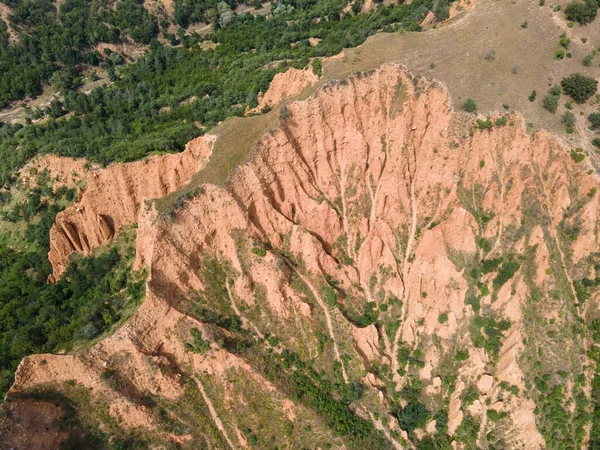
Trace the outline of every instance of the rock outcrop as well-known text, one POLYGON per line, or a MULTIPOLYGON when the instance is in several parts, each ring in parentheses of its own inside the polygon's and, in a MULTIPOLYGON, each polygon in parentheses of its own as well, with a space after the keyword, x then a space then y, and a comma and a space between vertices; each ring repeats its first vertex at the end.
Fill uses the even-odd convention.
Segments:
MULTIPOLYGON (((199 149, 130 165, 112 166, 89 179, 82 202, 59 216, 52 232, 51 259, 59 276, 71 251, 85 252, 108 241, 121 225, 139 220, 136 266, 150 268, 145 302, 123 329, 91 349, 74 356, 52 356, 51 371, 38 364, 39 356, 24 358, 11 394, 51 381, 77 377, 83 385, 94 385, 104 363, 125 375, 138 390, 184 401, 178 377, 188 377, 201 393, 217 434, 229 447, 245 447, 248 432, 263 416, 273 428, 285 422, 293 405, 295 422, 314 414, 276 380, 263 375, 248 355, 229 346, 223 337, 205 353, 189 351, 190 329, 196 328, 209 342, 223 325, 203 312, 203 308, 218 310, 221 317, 236 315, 254 339, 277 336, 275 343, 342 383, 364 382, 366 393, 350 407, 373 425, 387 445, 402 449, 399 436, 411 440, 438 432, 434 423, 408 436, 390 409, 407 407, 403 389, 422 386, 429 395, 427 408, 444 412, 450 436, 470 417, 478 443, 498 434, 508 448, 543 449, 543 431, 533 412, 543 398, 524 389, 541 370, 553 370, 555 355, 537 367, 522 355, 538 355, 538 347, 530 348, 531 321, 560 308, 564 317, 579 314, 576 307, 567 308, 555 291, 574 305, 572 261, 580 261, 598 251, 595 220, 588 219, 598 209, 597 179, 547 132, 527 133, 519 116, 494 117, 496 124, 479 130, 469 117, 452 111, 444 86, 411 76, 397 66, 387 65, 369 74, 357 74, 342 82, 330 82, 306 101, 290 103, 279 127, 263 136, 249 161, 235 170, 226 187, 206 185, 178 211, 173 221, 158 218, 152 207, 139 208, 144 198, 156 197, 177 188, 200 166, 208 154, 208 143, 200 141, 199 149), (577 239, 565 239, 560 233, 577 225, 577 239), (477 402, 466 403, 467 392, 476 392, 477 402), (499 416, 501 427, 487 418, 499 416), (260 391, 268 400, 255 401, 260 391), (250 395, 248 384, 258 389, 250 395)), ((561 354, 565 340, 544 340, 548 356, 561 354)), ((561 363, 568 374, 577 373, 586 362, 584 357, 561 363)), ((124 404, 126 393, 100 391, 116 405, 124 404)), ((582 343, 574 338, 569 351, 583 355, 582 343)), ((143 409, 130 420, 133 428, 144 413, 143 409)))
POLYGON ((260 98, 258 106, 251 111, 254 112, 260 112, 265 108, 275 106, 284 100, 292 98, 299 94, 309 86, 317 82, 319 77, 314 73, 310 67, 304 70, 296 69, 292 67, 285 72, 276 74, 271 83, 266 93, 260 98))
MULTIPOLYGON (((140 207, 145 199, 160 198, 180 188, 190 180, 191 176, 203 167, 211 153, 211 138, 201 137, 189 142, 183 153, 153 156, 141 161, 123 164, 112 164, 105 169, 99 168, 91 169, 85 174, 86 186, 79 202, 58 214, 55 223, 50 231, 50 251, 48 256, 53 268, 53 279, 60 277, 68 265, 69 257, 74 252, 89 254, 93 249, 110 241, 122 226, 137 222, 140 207)), ((56 163, 51 166, 59 168, 69 164, 62 159, 56 163)))

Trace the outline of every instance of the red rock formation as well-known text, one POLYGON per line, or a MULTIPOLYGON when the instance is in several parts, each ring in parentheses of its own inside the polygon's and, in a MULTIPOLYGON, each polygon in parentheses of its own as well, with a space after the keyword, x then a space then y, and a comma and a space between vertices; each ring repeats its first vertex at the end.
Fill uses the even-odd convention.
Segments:
POLYGON ((314 84, 318 81, 318 76, 314 74, 311 68, 303 70, 296 69, 292 67, 285 72, 276 74, 270 85, 268 90, 260 100, 258 106, 251 112, 261 112, 264 107, 274 107, 282 101, 294 97, 299 94, 307 87, 314 84))
POLYGON ((58 214, 55 223, 50 231, 50 251, 48 256, 53 268, 52 278, 56 279, 67 269, 69 256, 74 252, 89 254, 93 249, 110 241, 122 226, 135 223, 143 200, 162 197, 180 188, 189 181, 192 175, 203 167, 211 151, 210 140, 204 136, 190 142, 183 153, 148 157, 146 160, 124 164, 113 164, 104 169, 90 170, 86 175, 87 185, 78 203, 58 214))
MULTIPOLYGON (((204 326, 181 312, 186 297, 203 291, 211 282, 203 258, 214 257, 227 268, 224 299, 208 298, 208 302, 226 301, 256 337, 279 335, 285 347, 306 359, 336 361, 346 381, 365 379, 370 393, 356 409, 390 411, 386 389, 400 391, 408 382, 398 357, 399 349, 423 347, 423 363, 416 373, 429 393, 445 389, 438 374, 443 361, 456 363, 456 385, 447 398, 450 433, 457 429, 465 414, 461 397, 469 385, 480 385, 480 399, 466 411, 480 417, 481 432, 484 436, 488 409, 505 411, 511 419, 503 423, 504 440, 512 448, 542 449, 545 444, 536 426, 533 400, 524 396, 509 396, 499 385, 504 381, 523 389, 527 367, 522 365, 524 313, 533 285, 544 294, 546 309, 560 308, 548 293, 556 281, 548 275, 550 252, 565 272, 566 285, 573 287, 563 253, 577 261, 598 250, 593 217, 599 205, 599 195, 587 195, 599 184, 583 163, 575 163, 559 142, 543 131, 528 136, 518 116, 489 130, 474 130, 471 119, 452 111, 445 90, 434 82, 410 77, 397 66, 384 66, 368 76, 355 75, 344 83, 331 82, 306 101, 293 103, 280 128, 263 136, 251 160, 234 171, 226 188, 206 185, 197 196, 186 203, 173 222, 157 218, 152 208, 142 208, 137 239, 137 267, 148 266, 150 274, 145 302, 124 328, 82 355, 55 358, 88 359, 95 368, 118 349, 154 355, 165 354, 194 373, 204 396, 201 377, 216 374, 225 407, 218 412, 208 403, 218 429, 234 447, 244 445, 235 432, 238 398, 226 394, 236 386, 225 375, 229 369, 242 371, 251 382, 268 390, 282 406, 286 398, 235 354, 220 348, 203 355, 187 353, 182 345, 188 335, 177 329, 204 326), (468 289, 475 289, 466 269, 484 259, 511 253, 531 256, 539 267, 533 281, 520 271, 494 295, 480 294, 481 307, 496 317, 511 320, 496 361, 484 348, 474 346, 469 333, 475 310, 466 302, 468 289), (586 245, 560 239, 557 230, 571 204, 577 204, 579 237, 586 245), (354 313, 373 303, 378 311, 378 325, 358 331, 354 313), (318 335, 328 338, 329 352, 318 357, 318 335), (389 366, 390 380, 370 370, 373 364, 389 366), (469 349, 468 359, 459 363, 453 358, 457 348, 469 349), (266 249, 263 254, 252 251, 257 244, 266 249), (215 414, 227 415, 228 421, 221 421, 215 414), (334 285, 334 299, 326 298, 334 285)), ((71 250, 85 251, 107 241, 119 226, 137 220, 142 198, 157 195, 180 183, 184 176, 148 188, 142 178, 144 162, 112 167, 91 180, 81 203, 60 217, 53 231, 53 261, 59 272, 71 250)), ((163 384, 172 397, 179 391, 152 369, 154 362, 137 356, 131 379, 139 388, 163 384)), ((36 356, 25 359, 17 375, 13 393, 49 380, 36 356)), ((396 449, 401 447, 390 432, 400 432, 397 420, 390 416, 387 424, 366 415, 396 449)), ((81 383, 93 385, 93 369, 81 369, 81 383)), ((52 363, 52 379, 75 377, 71 372, 61 375, 59 364, 52 363)), ((480 280, 491 287, 494 274, 486 274, 480 280)), ((182 161, 172 165, 189 174, 182 161)))

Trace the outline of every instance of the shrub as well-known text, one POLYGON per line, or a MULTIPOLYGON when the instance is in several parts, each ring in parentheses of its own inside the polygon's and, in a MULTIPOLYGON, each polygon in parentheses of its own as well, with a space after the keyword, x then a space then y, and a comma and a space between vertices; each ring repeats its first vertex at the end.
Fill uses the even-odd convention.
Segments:
POLYGON ((481 271, 484 275, 485 274, 496 271, 496 270, 502 262, 502 258, 500 256, 499 258, 482 260, 481 265, 481 271))
POLYGON ((530 102, 534 102, 537 96, 537 94, 536 90, 533 90, 529 97, 528 98, 530 102))
POLYGON ((313 73, 318 76, 321 76, 322 74, 322 63, 321 59, 317 58, 316 58, 314 59, 313 59, 311 64, 312 66, 313 73))
POLYGON ((495 51, 492 49, 486 49, 484 52, 484 54, 483 59, 492 62, 490 61, 494 61, 496 56, 495 55, 495 51))
POLYGON ((600 129, 600 113, 593 113, 588 116, 588 121, 590 122, 591 126, 592 129, 597 130, 595 129, 600 129))
POLYGON ((210 350, 211 346, 210 341, 203 339, 200 330, 197 328, 193 328, 189 331, 192 337, 192 342, 187 342, 183 345, 186 351, 198 354, 203 354, 210 350))
POLYGON ((493 124, 491 120, 491 119, 488 118, 487 120, 483 120, 477 119, 477 128, 481 129, 482 130, 490 130, 493 128, 493 124))
POLYGON ((515 261, 509 261, 504 263, 503 263, 494 282, 495 287, 500 287, 512 278, 520 267, 519 263, 515 261))
POLYGON ((287 105, 284 105, 280 113, 280 120, 282 120, 283 121, 288 119, 291 115, 287 107, 287 105))
MULTIPOLYGON (((483 250, 484 252, 488 252, 492 249, 492 245, 491 244, 488 240, 483 237, 481 237, 477 242, 477 246, 483 250)), ((484 160, 480 161, 480 167, 484 167, 485 163, 484 160)))
POLYGON ((570 111, 566 111, 563 116, 563 123, 568 127, 574 127, 574 126, 576 122, 576 118, 574 114, 570 111))
POLYGON ((511 321, 504 319, 498 320, 492 317, 475 316, 473 323, 474 329, 471 330, 471 335, 474 345, 479 348, 484 348, 494 359, 498 354, 501 347, 504 336, 504 332, 511 328, 511 321))
POLYGON ((560 49, 555 52, 554 57, 555 60, 560 60, 564 59, 565 53, 566 52, 562 49, 560 49))
POLYGON ((480 295, 483 297, 484 297, 490 294, 489 288, 487 284, 480 283, 478 286, 480 291, 480 295))
POLYGON ((473 296, 469 296, 465 298, 465 304, 470 305, 471 305, 472 308, 474 312, 478 312, 481 308, 481 302, 480 298, 473 296))
POLYGON ((467 389, 464 395, 463 401, 464 405, 468 407, 468 406, 472 405, 475 401, 479 399, 480 394, 478 390, 475 386, 471 385, 467 389))
POLYGON ((559 44, 566 49, 568 48, 572 40, 564 36, 560 38, 559 44))
POLYGON ((575 73, 570 76, 565 78, 560 82, 564 93, 572 97, 574 101, 580 104, 584 103, 596 93, 598 84, 597 80, 582 75, 578 73, 575 73))
POLYGON ((474 100, 470 98, 468 98, 463 104, 462 106, 464 110, 470 113, 472 113, 476 111, 477 110, 477 106, 474 100))
POLYGON ((593 138, 591 142, 593 146, 598 147, 596 148, 600 149, 600 138, 593 138))
POLYGON ((335 290, 332 286, 328 285, 327 285, 324 290, 324 294, 323 296, 326 304, 327 304, 332 307, 336 307, 338 305, 337 300, 337 294, 335 290))
POLYGON ((586 155, 585 154, 583 149, 581 148, 577 148, 571 150, 570 154, 573 160, 577 163, 578 163, 584 160, 586 155))
POLYGON ((574 21, 580 24, 586 24, 592 22, 596 17, 597 13, 598 5, 596 0, 586 0, 582 3, 578 1, 574 1, 568 5, 565 9, 565 17, 570 21, 574 21))
POLYGON ((467 350, 458 350, 454 358, 457 361, 464 361, 468 359, 469 357, 469 351, 467 350))
POLYGON ((411 401, 403 408, 399 414, 397 413, 400 426, 404 430, 411 436, 415 429, 424 429, 430 418, 430 412, 419 402, 413 402, 411 401))
POLYGON ((449 17, 450 7, 448 3, 449 2, 438 2, 433 5, 437 5, 437 7, 434 6, 433 12, 434 12, 436 18, 442 22, 448 19, 449 17))
POLYGON ((373 302, 369 302, 364 306, 364 310, 363 314, 356 319, 356 325, 361 328, 366 327, 376 322, 378 317, 378 313, 375 309, 376 304, 373 302))
POLYGON ((506 116, 502 116, 494 121, 494 124, 498 127, 500 127, 506 125, 508 121, 508 117, 506 116))
POLYGON ((595 56, 593 53, 591 53, 587 55, 586 56, 583 60, 583 64, 588 67, 592 65, 591 64, 595 56))
POLYGON ((506 417, 507 413, 505 412, 497 412, 499 411, 489 409, 486 413, 488 418, 491 422, 496 422, 501 419, 505 417, 506 417))
POLYGON ((448 314, 446 311, 438 316, 438 321, 440 324, 444 324, 448 319, 448 314))
POLYGON ((544 108, 553 113, 557 112, 559 101, 559 97, 554 95, 549 94, 544 97, 543 104, 544 108))
POLYGON ((298 397, 305 398, 308 403, 313 405, 326 419, 339 434, 346 435, 352 433, 353 437, 359 438, 367 436, 373 429, 373 425, 369 422, 356 415, 345 403, 333 397, 329 389, 319 384, 315 385, 309 377, 297 370, 292 373, 290 379, 291 385, 298 397))

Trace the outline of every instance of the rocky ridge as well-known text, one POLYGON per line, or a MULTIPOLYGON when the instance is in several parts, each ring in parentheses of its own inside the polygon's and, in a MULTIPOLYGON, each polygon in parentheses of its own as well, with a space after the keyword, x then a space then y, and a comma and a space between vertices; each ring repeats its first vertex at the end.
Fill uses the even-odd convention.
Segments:
MULTIPOLYGON (((53 268, 52 280, 58 278, 67 268, 70 255, 75 252, 89 254, 93 249, 110 241, 122 226, 136 223, 141 204, 146 199, 159 198, 179 189, 189 181, 192 175, 203 167, 210 155, 212 138, 208 137, 200 137, 189 142, 183 153, 153 156, 142 161, 123 164, 112 164, 105 169, 100 168, 92 169, 85 174, 86 188, 82 191, 80 201, 58 214, 55 223, 50 231, 51 248, 48 256, 53 268)), ((42 161, 43 165, 49 167, 51 172, 62 173, 62 166, 78 165, 78 161, 50 156, 42 161)))
POLYGON ((268 421, 281 445, 297 446, 319 435, 336 447, 353 446, 353 439, 327 430, 326 421, 283 381, 261 366, 255 354, 230 343, 241 331, 230 325, 233 317, 240 319, 245 334, 260 342, 269 341, 277 355, 289 350, 340 385, 364 384, 364 393, 349 403, 350 410, 372 427, 380 445, 412 449, 416 442, 445 435, 453 448, 484 447, 500 442, 511 448, 543 449, 548 427, 533 411, 544 406, 544 396, 532 387, 535 376, 546 371, 552 381, 559 366, 567 373, 565 403, 577 395, 575 375, 586 371, 585 341, 574 336, 571 325, 589 309, 577 301, 576 283, 587 275, 596 251, 597 179, 583 162, 576 163, 556 139, 543 131, 528 135, 518 115, 496 116, 475 126, 469 117, 453 111, 444 87, 434 82, 412 76, 396 65, 386 65, 377 70, 327 84, 306 101, 289 103, 278 127, 261 138, 250 160, 235 170, 226 187, 202 186, 166 217, 142 201, 180 188, 201 166, 210 151, 206 140, 189 146, 185 153, 110 168, 89 179, 80 203, 61 214, 51 232, 52 248, 49 256, 58 277, 72 251, 86 252, 109 241, 121 225, 138 221, 136 268, 149 268, 146 299, 131 320, 114 335, 76 355, 37 355, 25 358, 19 368, 11 396, 58 381, 74 380, 108 403, 108 413, 128 429, 146 429, 194 449, 202 441, 213 447, 247 447, 254 435, 246 430, 264 430, 268 421), (198 395, 210 420, 192 426, 184 436, 171 436, 156 418, 156 406, 141 403, 136 395, 144 393, 181 405, 169 413, 191 425, 182 405, 191 391, 198 395), (100 376, 109 369, 127 381, 128 389, 116 388, 100 376), (430 412, 415 424, 407 422, 406 411, 420 410, 418 404, 430 412), (297 425, 289 435, 282 430, 287 420, 297 425), (269 413, 255 397, 270 399, 269 413), (193 329, 199 330, 200 339, 189 341, 193 329))

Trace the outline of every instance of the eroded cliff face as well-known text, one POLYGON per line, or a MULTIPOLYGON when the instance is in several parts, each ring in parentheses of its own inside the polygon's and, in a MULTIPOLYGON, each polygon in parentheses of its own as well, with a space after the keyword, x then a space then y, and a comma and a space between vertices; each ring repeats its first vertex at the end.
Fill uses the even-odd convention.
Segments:
POLYGON ((313 72, 311 68, 302 70, 293 68, 293 67, 284 72, 276 74, 271 83, 268 90, 259 100, 258 106, 251 111, 259 114, 265 108, 270 108, 275 106, 285 99, 292 98, 299 94, 307 87, 314 84, 318 81, 318 76, 313 72))
MULTIPOLYGON (((11 396, 69 379, 92 389, 92 397, 108 403, 108 412, 129 429, 141 428, 156 437, 194 448, 204 444, 213 447, 330 445, 363 448, 412 448, 420 440, 431 440, 456 448, 483 447, 542 449, 554 429, 551 420, 533 412, 550 407, 537 379, 561 386, 559 403, 573 415, 581 413, 573 399, 581 393, 589 393, 590 371, 585 353, 587 340, 572 327, 597 301, 593 291, 585 304, 580 299, 581 280, 590 276, 596 252, 597 181, 584 162, 576 163, 559 143, 543 131, 528 136, 518 116, 500 117, 490 129, 476 129, 469 118, 452 111, 445 90, 434 82, 410 77, 400 67, 387 65, 375 71, 328 84, 307 100, 290 104, 278 127, 261 138, 251 159, 235 171, 225 188, 207 185, 172 214, 173 220, 160 219, 151 204, 140 207, 141 198, 160 195, 159 190, 127 196, 129 204, 120 207, 124 192, 139 192, 141 186, 122 188, 108 181, 90 179, 82 204, 59 217, 54 232, 53 262, 74 248, 80 252, 107 241, 119 225, 139 219, 136 266, 149 268, 146 299, 136 314, 116 334, 78 355, 32 355, 21 362, 11 396), (305 374, 316 384, 329 383, 328 392, 355 416, 351 434, 339 421, 339 409, 330 417, 304 389, 305 374), (165 427, 159 408, 184 429, 178 434, 165 427), (107 382, 107 371, 120 377, 126 387, 107 382), (101 194, 93 185, 108 187, 101 201, 83 203, 101 194), (343 389, 365 385, 355 397, 343 389), (141 402, 142 394, 153 395, 154 403, 141 402), (102 215, 111 217, 115 225, 107 226, 102 215)), ((574 423, 570 431, 574 443, 588 432, 574 423)))
MULTIPOLYGON (((50 232, 50 251, 48 256, 53 268, 52 280, 60 277, 67 267, 70 255, 75 252, 89 254, 93 249, 110 241, 122 226, 137 222, 138 213, 143 200, 162 197, 180 188, 188 182, 192 175, 202 168, 210 155, 212 138, 208 137, 200 137, 189 142, 183 153, 148 157, 144 161, 122 164, 112 164, 105 169, 97 168, 85 172, 86 187, 79 202, 58 214, 56 221, 50 232)), ((50 157, 59 161, 43 161, 56 172, 64 172, 64 166, 77 165, 78 161, 64 158, 50 157)))

